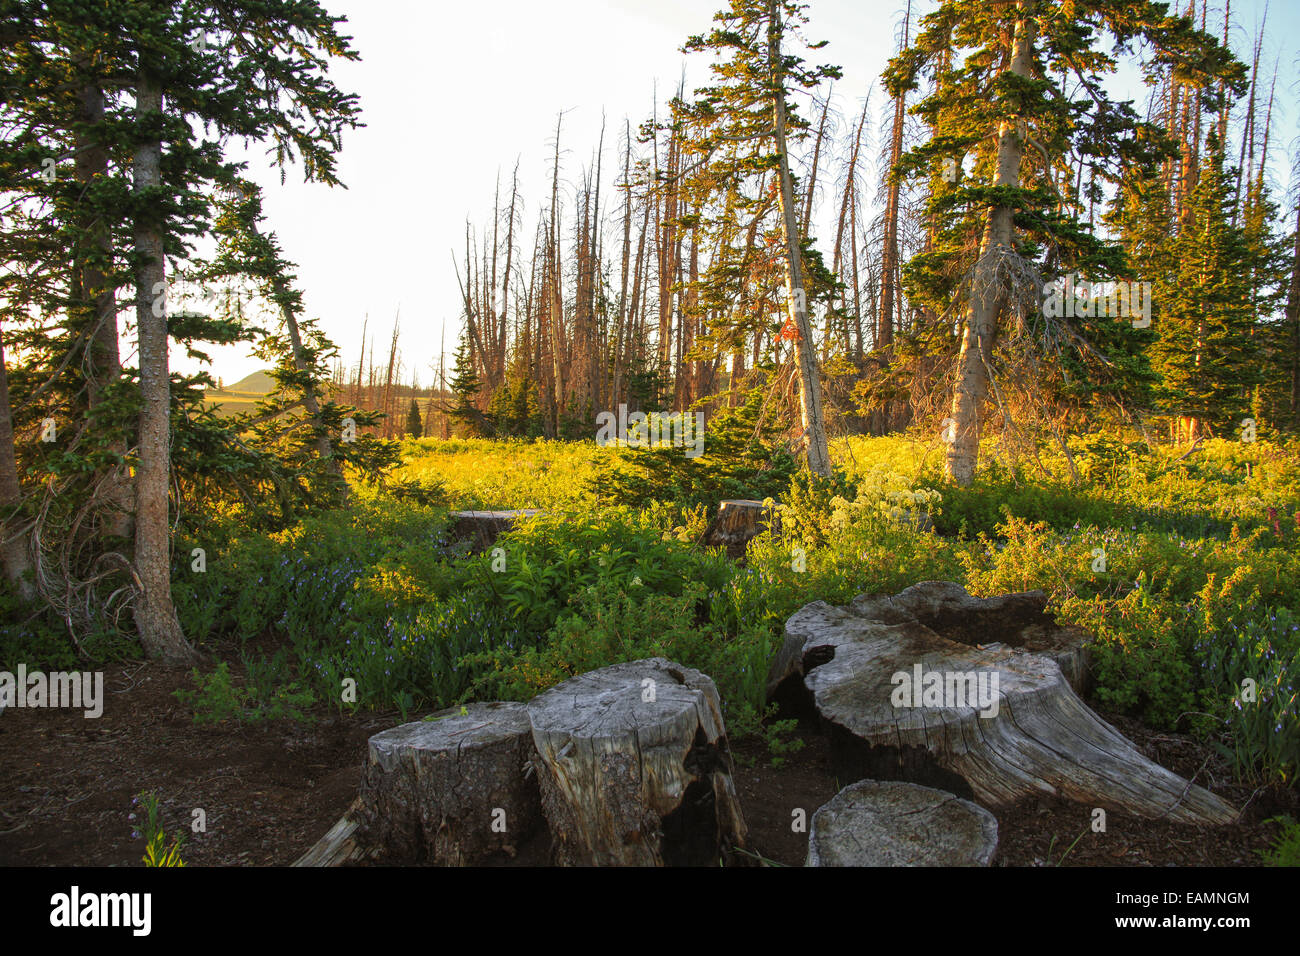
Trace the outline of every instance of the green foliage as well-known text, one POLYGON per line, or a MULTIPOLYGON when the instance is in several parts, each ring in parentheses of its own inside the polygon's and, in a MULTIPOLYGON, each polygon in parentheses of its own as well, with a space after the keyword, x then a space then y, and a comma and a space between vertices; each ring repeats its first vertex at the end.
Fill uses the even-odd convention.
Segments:
MULTIPOLYGON (((618 661, 661 655, 702 670, 717 682, 731 735, 761 734, 774 758, 783 759, 787 733, 769 714, 765 679, 789 615, 812 600, 842 604, 862 593, 894 593, 921 580, 953 580, 982 595, 1043 588, 1060 620, 1092 631, 1096 705, 1140 718, 1152 727, 1185 729, 1222 745, 1243 778, 1293 783, 1299 727, 1293 674, 1300 672, 1300 523, 1299 447, 1293 444, 1206 442, 1196 456, 1176 464, 1169 449, 1140 450, 1101 439, 1075 448, 1095 461, 1075 487, 992 470, 966 489, 936 488, 923 456, 902 438, 839 442, 840 468, 830 481, 792 475, 779 493, 781 526, 750 541, 744 565, 699 546, 705 509, 663 502, 603 508, 562 483, 565 474, 590 474, 603 450, 584 444, 408 441, 402 481, 437 482, 451 498, 502 507, 529 491, 549 508, 500 537, 492 550, 476 555, 447 536, 447 512, 395 491, 360 488, 350 510, 315 514, 278 533, 244 527, 236 520, 211 525, 202 538, 178 538, 177 552, 202 544, 209 556, 205 575, 178 563, 174 587, 183 624, 194 635, 277 646, 270 660, 245 658, 242 683, 221 666, 185 693, 197 712, 219 720, 275 711, 278 689, 292 681, 340 709, 344 679, 356 681, 356 707, 397 709, 404 715, 486 698, 524 700, 573 674, 618 661), (967 537, 942 533, 954 507, 968 517, 967 537), (935 532, 894 512, 931 514, 935 532), (1244 679, 1256 681, 1256 701, 1241 699, 1244 679), (1067 511, 1038 521, 1051 501, 1067 511), (1245 460, 1255 463, 1255 478, 1244 480, 1245 460)), ((305 713, 308 700, 281 700, 305 713)))
POLYGON ((783 739, 787 734, 793 734, 798 725, 798 719, 770 720, 763 725, 763 735, 770 754, 770 763, 773 768, 778 768, 784 765, 785 755, 798 752, 803 749, 805 743, 802 739, 794 738, 789 740, 783 739))
POLYGON ((283 718, 301 721, 311 721, 307 709, 315 702, 311 691, 300 688, 297 682, 279 683, 288 666, 287 654, 282 651, 269 661, 256 661, 246 657, 243 661, 247 676, 247 684, 237 687, 225 661, 219 662, 213 671, 203 676, 196 667, 190 673, 197 690, 178 689, 172 693, 180 702, 193 710, 195 724, 220 723, 229 719, 250 723, 283 718))
POLYGON ((1281 816, 1268 821, 1280 824, 1281 828, 1274 842, 1269 849, 1259 853, 1265 865, 1276 867, 1293 867, 1300 866, 1300 824, 1288 816, 1281 816))
POLYGON ((405 433, 407 437, 414 438, 419 438, 423 436, 424 428, 424 424, 422 420, 418 402, 415 398, 412 397, 408 412, 405 433))
POLYGON ((455 421, 462 435, 468 437, 483 437, 491 434, 490 423, 477 404, 479 393, 483 386, 478 376, 470 339, 467 331, 462 337, 455 354, 451 390, 456 397, 455 404, 447 413, 449 418, 455 421))
POLYGON ((687 448, 665 447, 600 449, 607 461, 588 486, 591 494, 602 503, 642 506, 659 500, 690 506, 703 505, 711 509, 721 500, 740 498, 761 499, 783 494, 796 467, 796 460, 785 447, 777 444, 775 426, 762 420, 762 389, 753 389, 740 406, 718 410, 708 422, 701 456, 687 457, 687 448))

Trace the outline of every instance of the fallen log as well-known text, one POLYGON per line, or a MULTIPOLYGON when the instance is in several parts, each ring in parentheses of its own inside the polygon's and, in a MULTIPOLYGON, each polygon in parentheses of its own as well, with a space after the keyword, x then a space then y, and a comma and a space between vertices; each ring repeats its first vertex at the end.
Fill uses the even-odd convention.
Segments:
POLYGON ((981 606, 957 585, 929 581, 891 599, 864 595, 842 608, 815 601, 795 613, 786 624, 786 640, 769 677, 780 684, 783 674, 799 674, 829 732, 836 773, 851 778, 901 779, 946 789, 996 809, 1036 792, 1059 795, 1090 806, 1118 807, 1139 816, 1199 824, 1232 822, 1237 813, 1226 802, 1147 759, 1119 732, 1095 715, 1076 694, 1054 658, 1014 644, 1027 632, 1042 637, 1043 622, 1034 617, 1037 600, 1014 594, 981 606), (991 644, 972 643, 978 634, 991 644))
POLYGON ((373 858, 375 854, 359 846, 355 839, 357 824, 355 816, 362 803, 358 798, 319 842, 291 865, 295 867, 328 867, 341 866, 351 863, 360 863, 373 858))
POLYGON ((812 816, 806 867, 908 866, 927 867, 939 866, 988 867, 996 851, 998 840, 997 819, 984 808, 940 790, 901 782, 864 780, 846 787, 812 816))
POLYGON ((542 823, 540 799, 532 761, 534 755, 530 725, 524 704, 494 702, 473 704, 432 715, 430 719, 408 723, 371 737, 358 805, 351 815, 357 824, 351 839, 375 858, 453 866, 477 865, 497 853, 513 856, 518 845, 534 833, 542 823))
POLYGON ((707 675, 660 658, 618 664, 575 677, 536 697, 527 707, 537 753, 543 809, 550 827, 556 862, 562 865, 717 865, 719 861, 741 863, 732 850, 745 847, 746 829, 731 775, 732 765, 716 686, 707 675))

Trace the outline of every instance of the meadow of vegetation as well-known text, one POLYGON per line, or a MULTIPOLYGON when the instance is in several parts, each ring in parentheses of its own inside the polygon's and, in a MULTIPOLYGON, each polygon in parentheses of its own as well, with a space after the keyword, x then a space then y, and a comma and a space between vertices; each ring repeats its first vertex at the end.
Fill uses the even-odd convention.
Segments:
MULTIPOLYGON (((829 482, 792 469, 774 452, 767 468, 709 480, 709 455, 693 462, 673 452, 599 448, 589 443, 424 439, 405 442, 402 463, 384 487, 359 487, 353 508, 309 516, 280 531, 250 532, 238 512, 176 542, 175 593, 185 631, 203 647, 229 640, 243 650, 246 678, 234 681, 224 665, 197 680, 188 701, 200 719, 302 716, 314 704, 420 712, 480 698, 524 700, 577 673, 618 661, 661 655, 701 669, 717 681, 733 737, 765 732, 765 678, 787 617, 810 600, 842 603, 863 592, 895 592, 923 579, 954 580, 980 596, 1042 587, 1059 619, 1095 632, 1095 699, 1105 709, 1135 716, 1152 727, 1188 730, 1225 748, 1242 778, 1291 785, 1300 759, 1300 587, 1300 443, 1210 441, 1181 461, 1167 449, 1096 435, 1072 448, 1078 481, 1047 477, 1065 472, 1065 461, 1044 456, 1031 464, 994 463, 967 489, 945 482, 937 446, 902 437, 844 439, 832 444, 837 473, 829 482), (743 563, 699 544, 709 516, 708 493, 775 498, 781 527, 754 540, 743 563), (535 507, 544 511, 498 540, 499 551, 476 554, 449 534, 450 509, 535 507), (199 546, 207 552, 206 572, 192 572, 188 555, 199 546), (673 480, 688 489, 672 502, 659 499, 673 480), (356 680, 356 704, 340 701, 346 678, 356 680), (640 488, 643 501, 623 501, 628 487, 640 488)), ((71 665, 71 649, 61 635, 8 627, 3 659, 71 665)), ((100 655, 131 653, 131 648, 104 644, 100 655)))

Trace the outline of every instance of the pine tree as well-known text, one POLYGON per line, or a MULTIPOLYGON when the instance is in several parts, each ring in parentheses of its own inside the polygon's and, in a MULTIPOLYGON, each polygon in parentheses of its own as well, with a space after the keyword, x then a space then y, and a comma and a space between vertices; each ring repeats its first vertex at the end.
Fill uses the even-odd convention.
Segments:
MULTIPOLYGON (((6 243, 38 276, 21 290, 26 300, 56 306, 44 314, 65 315, 63 340, 44 350, 43 369, 69 367, 55 356, 86 353, 86 387, 96 428, 86 429, 77 403, 66 399, 61 413, 75 415, 73 432, 82 442, 47 453, 43 469, 67 475, 89 467, 111 476, 124 456, 113 448, 128 414, 135 411, 134 553, 131 558, 136 626, 148 655, 178 662, 192 658, 170 598, 170 507, 173 435, 192 423, 177 411, 202 399, 193 382, 173 383, 168 361, 169 343, 229 342, 243 333, 234 324, 168 308, 169 264, 185 256, 188 242, 209 232, 216 188, 229 185, 237 169, 222 158, 222 143, 229 137, 274 141, 276 162, 302 161, 307 177, 335 184, 334 161, 342 130, 357 124, 355 98, 339 92, 324 75, 330 57, 356 58, 332 18, 312 0, 261 0, 202 7, 165 0, 103 0, 91 10, 72 0, 38 3, 11 0, 0 12, 6 64, 16 62, 31 85, 6 94, 6 123, 16 119, 17 139, 5 139, 0 166, 39 169, 38 159, 77 155, 66 190, 32 174, 15 180, 26 197, 58 191, 55 203, 27 205, 23 225, 45 225, 52 240, 73 251, 73 258, 38 253, 36 229, 25 230, 23 248, 6 243), (107 305, 123 286, 133 287, 140 361, 138 394, 129 400, 116 382, 107 305)), ((34 389, 55 400, 78 394, 76 382, 56 383, 34 389)), ((70 622, 72 609, 66 602, 56 610, 70 622)), ((79 599, 80 615, 95 602, 79 599)))
MULTIPOLYGON (((1238 93, 1243 88, 1244 68, 1211 36, 1195 29, 1189 17, 1169 17, 1159 3, 1117 4, 1095 0, 1022 0, 999 4, 945 0, 925 20, 914 47, 892 59, 886 78, 892 95, 918 86, 923 67, 935 72, 935 89, 914 108, 933 128, 930 142, 907 153, 896 169, 902 176, 929 177, 945 162, 959 168, 973 154, 970 172, 936 187, 927 211, 939 222, 930 251, 909 264, 910 295, 940 315, 960 316, 962 328, 950 412, 956 428, 946 456, 946 472, 956 483, 969 484, 976 466, 982 418, 991 392, 1017 380, 1028 381, 1038 394, 1025 396, 1024 407, 1031 413, 1062 400, 1076 410, 1104 396, 1116 397, 1140 370, 1141 335, 1127 323, 1110 320, 1046 320, 1041 307, 1045 277, 1074 271, 1096 279, 1124 278, 1128 268, 1119 245, 1098 240, 1084 221, 1088 198, 1071 195, 1069 156, 1081 156, 1098 188, 1129 168, 1151 169, 1171 148, 1160 130, 1140 119, 1129 103, 1112 101, 1105 93, 1105 77, 1120 66, 1106 39, 1121 53, 1141 39, 1149 52, 1143 65, 1148 74, 1171 63, 1182 80, 1204 90, 1201 102, 1208 113, 1218 109, 1217 82, 1238 93)), ((999 399, 1004 420, 1011 410, 999 399)))
MULTIPOLYGON (((841 75, 837 66, 806 67, 801 57, 789 52, 789 41, 806 21, 803 5, 785 0, 732 0, 728 8, 714 15, 717 25, 709 34, 690 37, 683 49, 688 52, 711 51, 720 58, 710 66, 718 82, 697 92, 694 102, 675 101, 673 110, 689 131, 683 148, 693 159, 689 180, 696 206, 722 196, 727 209, 764 214, 775 198, 789 337, 795 340, 803 437, 809 469, 820 475, 831 474, 822 397, 822 386, 808 305, 814 299, 816 275, 810 274, 806 238, 799 229, 799 215, 789 157, 790 144, 806 135, 809 125, 795 110, 789 96, 795 91, 810 90, 841 75), (768 184, 766 195, 744 192, 755 180, 768 184)), ((809 49, 820 49, 825 43, 815 43, 809 49)))
POLYGON ((418 401, 412 397, 408 413, 406 427, 406 435, 411 438, 419 438, 423 437, 423 424, 421 418, 418 401))
POLYGON ((486 417, 477 404, 477 398, 482 386, 475 367, 468 335, 462 335, 455 357, 450 388, 455 398, 455 404, 447 412, 448 417, 457 422, 464 431, 463 437, 486 437, 490 431, 486 417))
POLYGON ((1271 291, 1272 301, 1280 291, 1280 274, 1276 243, 1261 243, 1255 226, 1234 222, 1234 198, 1229 176, 1223 168, 1223 152, 1216 146, 1207 150, 1188 200, 1186 227, 1170 242, 1168 256, 1174 267, 1171 278, 1158 290, 1161 306, 1158 338, 1151 351, 1153 364, 1161 379, 1157 393, 1162 410, 1190 421, 1189 438, 1206 433, 1231 434, 1232 427, 1252 414, 1254 389, 1266 379, 1266 366, 1259 360, 1264 330, 1256 325, 1257 308, 1270 306, 1258 293, 1271 291), (1252 277, 1258 276, 1261 266, 1272 271, 1267 290, 1252 290, 1252 277))

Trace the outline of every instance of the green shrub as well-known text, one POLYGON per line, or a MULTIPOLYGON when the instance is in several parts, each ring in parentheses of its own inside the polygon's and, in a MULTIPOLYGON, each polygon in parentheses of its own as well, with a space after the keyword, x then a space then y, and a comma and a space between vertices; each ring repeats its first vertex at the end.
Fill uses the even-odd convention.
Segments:
POLYGON ((1281 828, 1269 850, 1259 852, 1266 866, 1283 867, 1293 867, 1300 866, 1300 824, 1286 815, 1267 821, 1281 824, 1281 828))
POLYGON ((281 652, 270 662, 254 662, 244 659, 250 674, 250 685, 241 687, 235 684, 226 662, 221 660, 210 674, 204 676, 196 668, 190 671, 196 690, 178 689, 172 693, 182 703, 193 710, 195 724, 218 723, 231 719, 243 722, 255 723, 265 720, 286 718, 301 721, 311 721, 307 709, 315 702, 311 691, 299 687, 297 681, 282 685, 277 679, 288 670, 287 654, 281 652))

